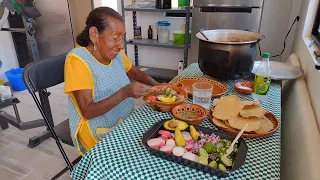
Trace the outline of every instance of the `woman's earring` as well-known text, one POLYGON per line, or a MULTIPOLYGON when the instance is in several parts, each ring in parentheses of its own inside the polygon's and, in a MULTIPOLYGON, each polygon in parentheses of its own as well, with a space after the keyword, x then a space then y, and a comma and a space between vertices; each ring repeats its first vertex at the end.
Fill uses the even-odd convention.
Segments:
POLYGON ((93 51, 94 51, 98 50, 96 49, 96 45, 94 43, 93 51))

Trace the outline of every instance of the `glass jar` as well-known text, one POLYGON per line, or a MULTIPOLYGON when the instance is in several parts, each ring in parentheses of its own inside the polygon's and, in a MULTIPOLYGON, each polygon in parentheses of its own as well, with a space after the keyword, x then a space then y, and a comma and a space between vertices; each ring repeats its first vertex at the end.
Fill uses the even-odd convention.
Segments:
POLYGON ((157 23, 157 27, 158 39, 159 43, 167 43, 169 42, 170 32, 170 24, 172 24, 168 21, 160 21, 157 23))

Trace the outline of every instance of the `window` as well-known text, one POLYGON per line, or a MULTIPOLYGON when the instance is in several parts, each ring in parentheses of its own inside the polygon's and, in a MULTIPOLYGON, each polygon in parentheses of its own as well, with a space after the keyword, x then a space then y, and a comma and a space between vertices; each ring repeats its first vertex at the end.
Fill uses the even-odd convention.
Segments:
POLYGON ((94 5, 95 9, 97 7, 106 6, 111 8, 117 11, 118 11, 118 1, 116 0, 94 0, 94 5))
POLYGON ((318 8, 315 19, 312 31, 312 36, 316 43, 319 48, 320 48, 320 2, 318 5, 318 8))

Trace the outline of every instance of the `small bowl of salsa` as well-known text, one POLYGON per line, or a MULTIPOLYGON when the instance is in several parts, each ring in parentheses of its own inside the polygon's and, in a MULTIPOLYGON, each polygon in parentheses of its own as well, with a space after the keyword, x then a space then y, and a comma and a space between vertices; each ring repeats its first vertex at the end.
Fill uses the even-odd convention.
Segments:
POLYGON ((182 104, 175 106, 172 110, 172 112, 175 118, 186 122, 190 124, 197 125, 199 125, 204 119, 207 116, 208 112, 206 109, 199 105, 195 104, 182 104))

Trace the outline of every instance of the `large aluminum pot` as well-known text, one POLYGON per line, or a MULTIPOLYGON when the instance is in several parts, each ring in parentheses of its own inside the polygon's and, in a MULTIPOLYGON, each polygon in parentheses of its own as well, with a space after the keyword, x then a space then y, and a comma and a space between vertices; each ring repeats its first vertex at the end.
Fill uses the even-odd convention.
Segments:
POLYGON ((241 77, 250 73, 254 65, 257 49, 257 42, 263 39, 263 36, 253 32, 237 30, 220 29, 216 30, 210 30, 202 31, 208 39, 208 41, 200 32, 195 35, 199 40, 199 66, 202 72, 210 76, 215 78, 224 80, 229 79, 233 79, 241 77))

